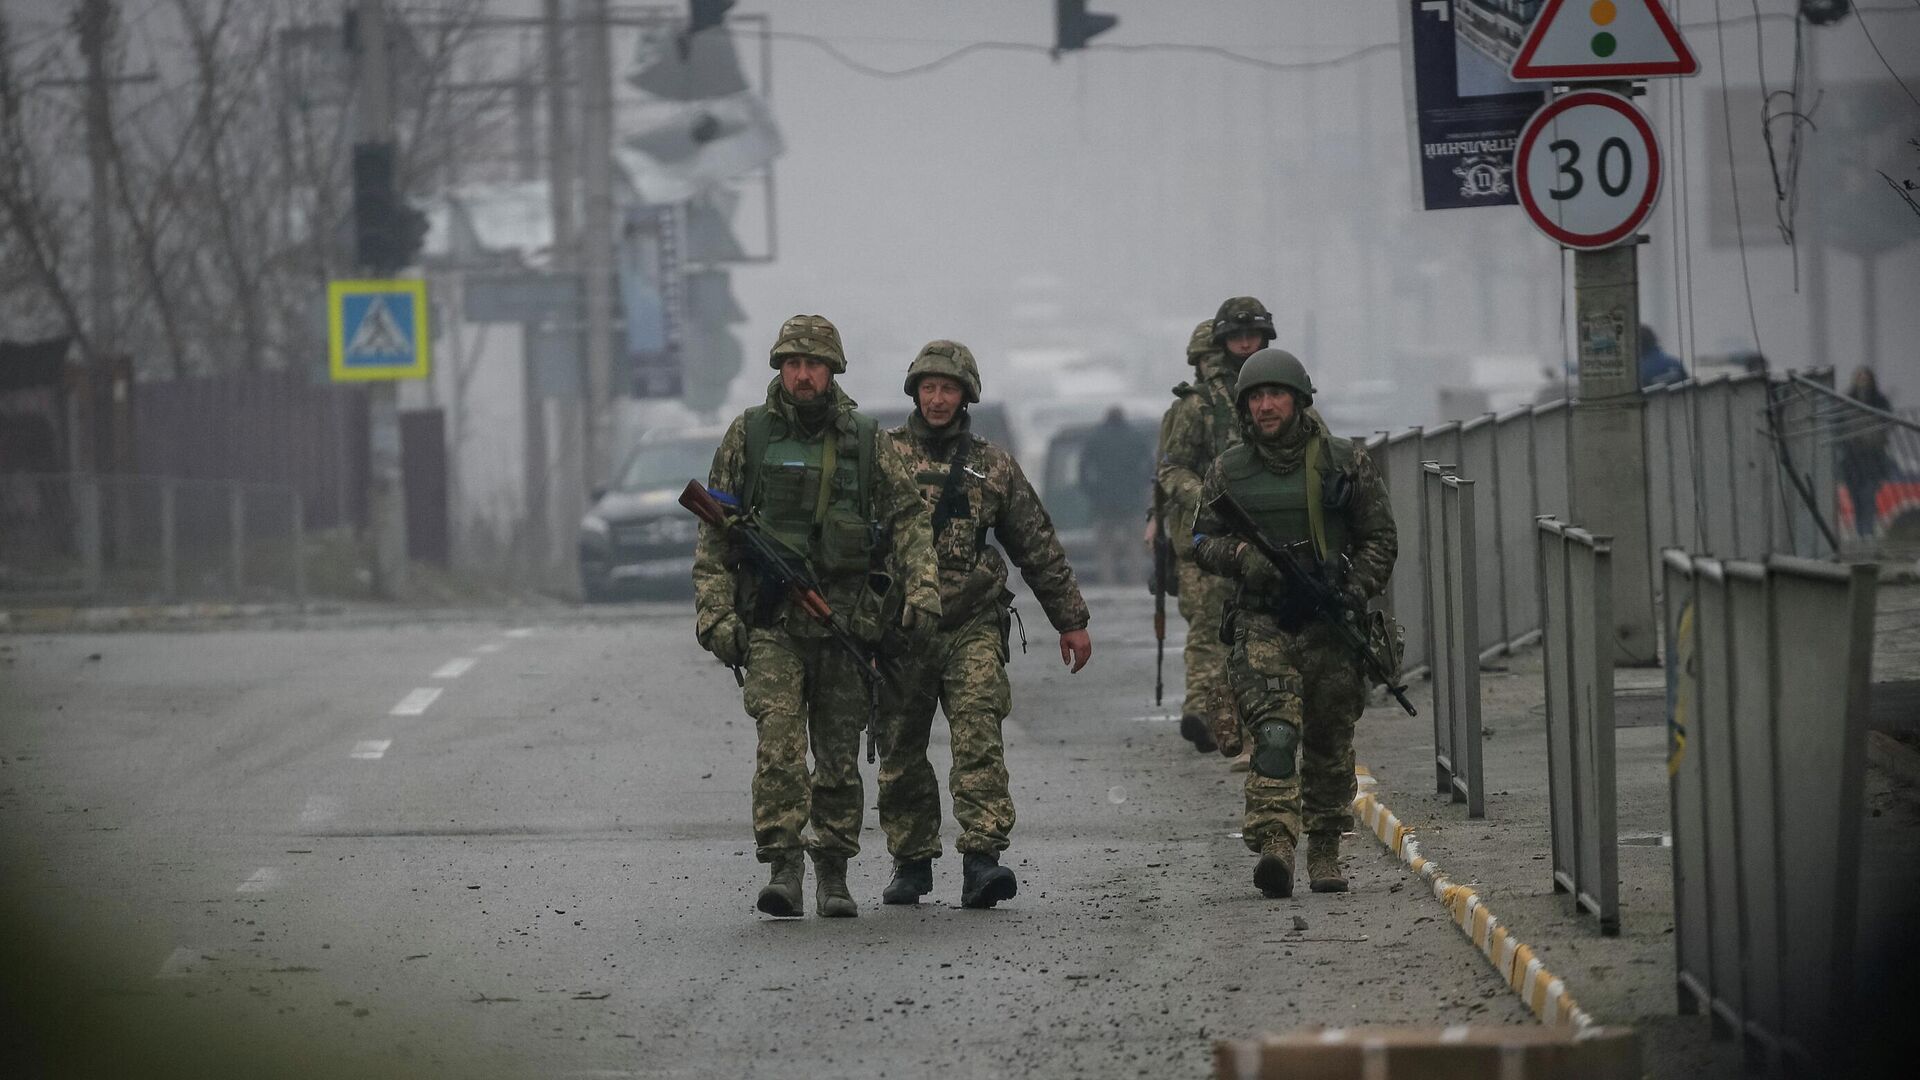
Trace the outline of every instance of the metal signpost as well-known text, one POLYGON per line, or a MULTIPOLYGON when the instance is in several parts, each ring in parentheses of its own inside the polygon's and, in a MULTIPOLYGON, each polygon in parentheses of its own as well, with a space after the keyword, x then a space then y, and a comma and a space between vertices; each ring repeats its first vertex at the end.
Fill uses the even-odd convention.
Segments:
POLYGON ((1619 541, 1614 549, 1615 662, 1633 664, 1657 663, 1644 409, 1639 382, 1638 231, 1652 211, 1661 186, 1661 155, 1652 125, 1632 101, 1631 80, 1694 74, 1698 63, 1658 0, 1549 0, 1514 56, 1508 73, 1515 81, 1596 82, 1599 86, 1560 93, 1529 120, 1517 145, 1513 168, 1520 201, 1541 233, 1573 252, 1579 389, 1573 416, 1570 519, 1604 527, 1619 541))

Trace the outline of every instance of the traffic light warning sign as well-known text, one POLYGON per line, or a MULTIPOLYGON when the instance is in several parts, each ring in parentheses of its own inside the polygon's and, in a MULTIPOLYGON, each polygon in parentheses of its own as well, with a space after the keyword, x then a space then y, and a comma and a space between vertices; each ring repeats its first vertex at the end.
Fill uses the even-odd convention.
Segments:
POLYGON ((1659 0, 1548 0, 1510 64, 1510 77, 1515 80, 1605 80, 1694 75, 1699 64, 1659 0))
POLYGON ((417 280, 353 280, 328 283, 329 368, 333 381, 361 381, 427 377, 429 368, 425 283, 417 280))

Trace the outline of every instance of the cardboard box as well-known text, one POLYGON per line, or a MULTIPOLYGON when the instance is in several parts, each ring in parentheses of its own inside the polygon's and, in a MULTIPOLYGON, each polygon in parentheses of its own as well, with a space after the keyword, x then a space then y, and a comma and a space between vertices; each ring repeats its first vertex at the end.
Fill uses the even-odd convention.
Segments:
POLYGON ((1441 1028, 1378 1027, 1316 1028, 1243 1040, 1221 1039, 1214 1046, 1215 1076, 1223 1080, 1554 1080, 1638 1080, 1642 1075, 1637 1035, 1629 1028, 1593 1027, 1580 1031, 1567 1027, 1461 1025, 1441 1028))

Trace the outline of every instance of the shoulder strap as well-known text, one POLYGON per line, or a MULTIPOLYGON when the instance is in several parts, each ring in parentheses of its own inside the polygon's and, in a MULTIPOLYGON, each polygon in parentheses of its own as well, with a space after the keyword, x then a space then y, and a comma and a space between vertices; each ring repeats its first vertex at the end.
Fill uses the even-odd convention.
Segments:
POLYGON ((737 493, 743 507, 752 508, 755 504, 760 467, 770 441, 771 429, 771 418, 765 405, 756 405, 748 408, 745 413, 746 455, 743 490, 737 493))
POLYGON ((1327 544, 1324 518, 1323 499, 1322 459, 1327 453, 1326 436, 1322 435, 1310 441, 1306 449, 1304 466, 1309 530, 1317 558, 1324 561, 1327 556, 1327 544))
POLYGON ((950 521, 964 504, 963 482, 961 478, 973 440, 970 435, 960 440, 949 465, 949 471, 943 485, 941 495, 932 514, 932 534, 936 541, 950 521))
POLYGON ((877 420, 857 411, 854 415, 856 436, 859 443, 859 458, 857 464, 857 498, 861 514, 871 521, 873 514, 873 475, 876 467, 878 428, 877 420))

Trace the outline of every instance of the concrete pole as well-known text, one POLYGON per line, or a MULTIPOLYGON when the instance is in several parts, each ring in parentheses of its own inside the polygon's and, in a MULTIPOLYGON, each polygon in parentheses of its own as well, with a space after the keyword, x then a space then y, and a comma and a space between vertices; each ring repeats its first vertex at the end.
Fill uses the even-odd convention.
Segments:
POLYGON ((112 0, 83 0, 76 23, 86 70, 84 114, 88 157, 90 233, 89 254, 90 279, 89 314, 90 363, 104 375, 103 363, 114 353, 114 268, 111 180, 111 80, 107 66, 114 16, 112 0))
POLYGON ((1636 239, 1611 249, 1575 253, 1575 336, 1578 364, 1578 397, 1571 415, 1570 496, 1572 522, 1590 531, 1614 537, 1613 608, 1616 664, 1637 666, 1657 664, 1658 654, 1653 605, 1653 569, 1645 436, 1645 403, 1638 386, 1639 289, 1636 239))
POLYGON ((612 362, 614 204, 612 190, 612 83, 607 0, 585 0, 580 13, 579 29, 582 118, 581 142, 583 225, 580 249, 586 322, 586 397, 583 421, 581 480, 588 489, 603 482, 608 472, 609 397, 612 362))
MULTIPOLYGON (((397 384, 390 379, 369 383, 369 460, 370 464, 369 523, 373 544, 373 592, 384 599, 402 599, 407 591, 407 556, 404 479, 402 469, 397 384)), ((394 137, 385 0, 357 0, 359 63, 356 97, 356 126, 358 142, 392 142, 394 137)))

